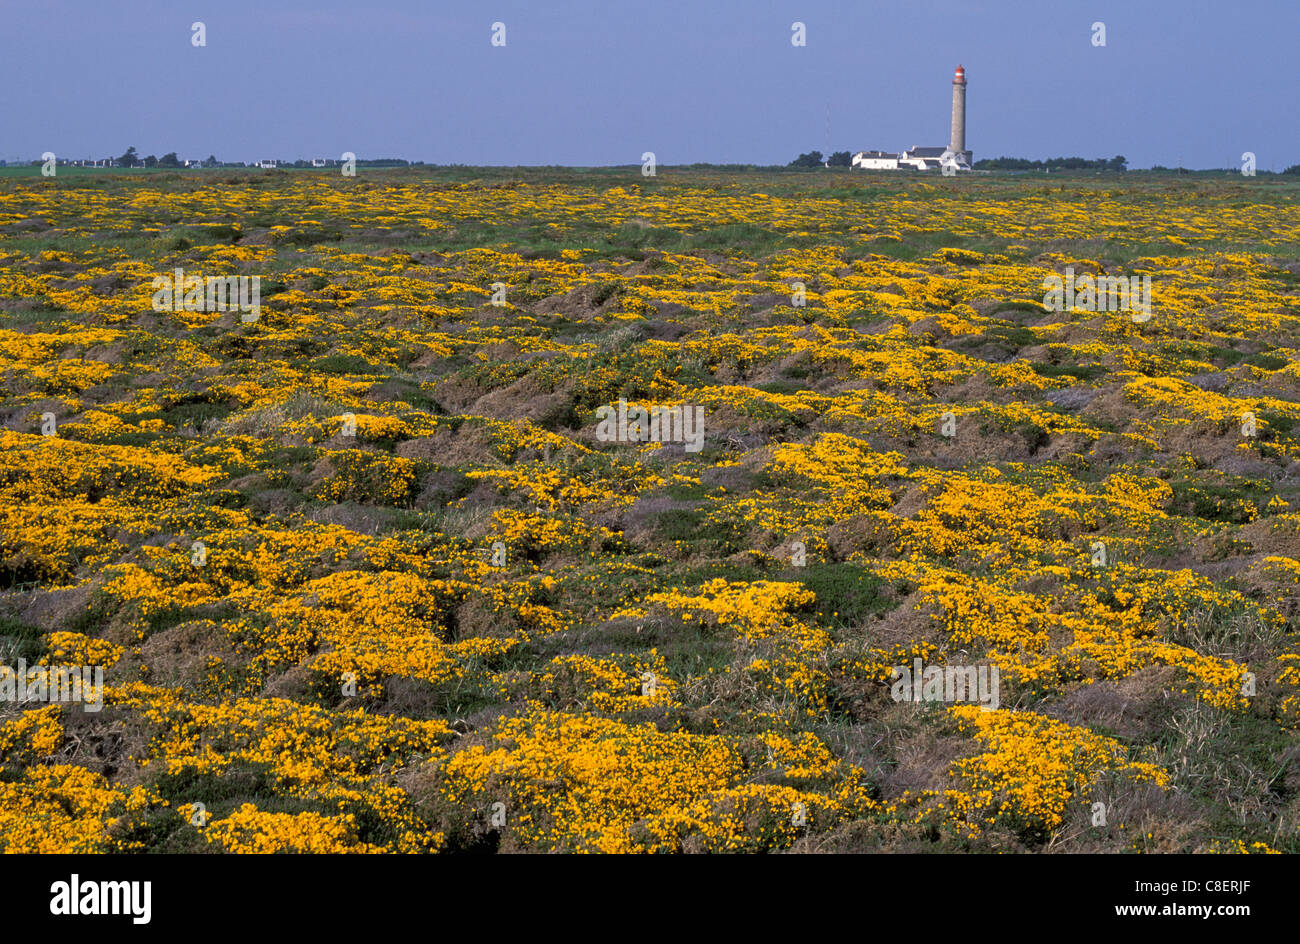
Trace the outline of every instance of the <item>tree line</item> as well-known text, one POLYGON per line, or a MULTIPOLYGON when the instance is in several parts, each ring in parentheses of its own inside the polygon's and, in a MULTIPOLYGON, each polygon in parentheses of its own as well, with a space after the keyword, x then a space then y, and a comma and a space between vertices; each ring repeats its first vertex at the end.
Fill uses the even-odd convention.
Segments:
MULTIPOLYGON (((183 167, 184 163, 175 152, 170 152, 160 158, 153 155, 139 157, 136 147, 131 146, 119 157, 111 159, 118 165, 123 167, 168 168, 183 167)), ((395 158, 357 160, 357 164, 372 167, 387 167, 410 166, 424 163, 395 158)), ((206 166, 224 166, 241 167, 246 165, 242 162, 219 162, 213 154, 201 162, 206 166)), ((311 160, 279 161, 277 165, 283 167, 306 168, 313 166, 311 160)), ((334 165, 340 164, 341 160, 329 160, 327 164, 334 165)))
POLYGON ((820 151, 814 150, 798 157, 786 166, 795 167, 801 167, 838 166, 847 167, 851 166, 851 154, 847 151, 835 152, 825 159, 820 151))
POLYGON ((1021 158, 1001 157, 977 161, 973 164, 974 169, 1002 170, 1038 170, 1045 171, 1068 170, 1093 170, 1123 172, 1127 171, 1127 161, 1124 156, 1118 155, 1109 159, 1102 158, 1088 159, 1077 157, 1058 157, 1045 160, 1030 160, 1021 158))

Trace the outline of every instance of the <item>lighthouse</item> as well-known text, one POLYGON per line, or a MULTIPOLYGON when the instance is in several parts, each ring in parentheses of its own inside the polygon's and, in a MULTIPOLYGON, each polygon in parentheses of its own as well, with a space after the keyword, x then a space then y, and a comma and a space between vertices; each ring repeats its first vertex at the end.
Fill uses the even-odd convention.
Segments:
POLYGON ((940 159, 940 165, 945 175, 950 175, 958 171, 971 171, 972 153, 966 149, 965 138, 966 96, 966 79, 964 67, 958 64, 952 83, 953 90, 950 141, 948 148, 944 150, 940 159))
POLYGON ((957 154, 964 154, 965 150, 966 96, 966 82, 964 66, 958 65, 953 80, 951 128, 949 150, 957 154))

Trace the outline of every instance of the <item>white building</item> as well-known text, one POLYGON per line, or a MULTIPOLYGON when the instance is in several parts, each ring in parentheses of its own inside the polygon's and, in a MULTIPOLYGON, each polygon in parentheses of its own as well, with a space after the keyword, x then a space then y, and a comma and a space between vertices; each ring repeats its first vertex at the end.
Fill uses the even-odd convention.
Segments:
POLYGON ((944 164, 951 161, 959 170, 970 170, 969 166, 965 164, 959 154, 955 160, 950 149, 939 147, 923 147, 915 146, 900 153, 873 151, 862 151, 854 155, 851 161, 851 166, 867 170, 886 170, 909 169, 924 171, 936 169, 942 170, 944 164))
POLYGON ((948 150, 942 147, 924 147, 914 146, 900 155, 900 166, 913 168, 922 171, 941 168, 948 150))
POLYGON ((862 151, 852 156, 851 166, 869 170, 879 170, 883 169, 892 170, 898 169, 899 163, 899 154, 877 151, 862 151))

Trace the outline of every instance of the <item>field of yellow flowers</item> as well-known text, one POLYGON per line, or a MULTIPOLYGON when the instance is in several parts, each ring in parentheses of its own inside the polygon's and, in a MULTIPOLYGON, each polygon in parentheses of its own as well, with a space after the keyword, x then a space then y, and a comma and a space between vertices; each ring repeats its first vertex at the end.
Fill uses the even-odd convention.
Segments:
POLYGON ((657 177, 611 172, 439 170, 332 175, 302 172, 12 178, 0 181, 0 655, 9 666, 102 668, 102 705, 0 688, 0 849, 13 852, 1011 851, 1290 852, 1300 847, 1300 189, 1259 178, 934 178, 661 170, 657 177), (894 698, 893 666, 992 665, 1002 681, 998 706, 894 698), (1045 278, 1064 273, 1151 277, 1152 314, 1043 306, 1045 278), (157 309, 153 279, 175 272, 260 279, 260 312, 157 309), (703 447, 598 436, 598 409, 618 404, 702 410, 703 447))

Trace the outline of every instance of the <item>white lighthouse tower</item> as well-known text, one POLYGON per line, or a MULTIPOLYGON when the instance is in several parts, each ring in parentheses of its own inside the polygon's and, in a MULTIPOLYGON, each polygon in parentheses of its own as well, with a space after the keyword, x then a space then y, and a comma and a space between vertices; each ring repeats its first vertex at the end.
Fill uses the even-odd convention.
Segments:
POLYGON ((950 142, 941 159, 944 165, 954 165, 959 170, 971 170, 972 152, 966 149, 965 127, 966 123, 966 92, 967 82, 964 67, 958 64, 952 83, 952 108, 950 142))

